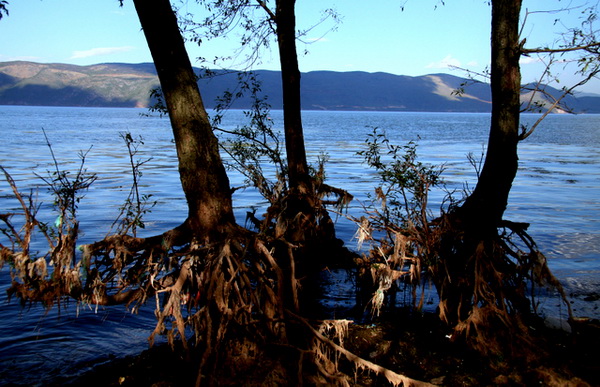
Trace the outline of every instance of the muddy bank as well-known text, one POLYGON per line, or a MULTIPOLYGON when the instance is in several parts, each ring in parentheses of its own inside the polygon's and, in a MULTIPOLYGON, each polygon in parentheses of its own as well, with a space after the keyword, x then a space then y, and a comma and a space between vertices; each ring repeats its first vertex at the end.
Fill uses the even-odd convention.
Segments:
MULTIPOLYGON (((345 342, 345 347, 363 358, 411 378, 442 386, 487 386, 500 385, 523 386, 537 385, 558 386, 600 386, 600 367, 597 354, 600 347, 600 320, 580 320, 572 333, 541 327, 532 332, 542 348, 537 359, 517 359, 509 363, 500 358, 484 358, 449 339, 445 328, 440 325, 434 314, 389 317, 369 324, 351 324, 345 342)), ((166 346, 158 346, 143 352, 138 356, 106 361, 76 379, 58 379, 47 385, 56 386, 60 385, 83 386, 97 385, 112 386, 193 386, 197 377, 193 362, 187 362, 183 357, 166 346)), ((296 385, 289 376, 279 375, 279 379, 273 375, 277 359, 262 362, 262 367, 247 375, 245 380, 223 380, 221 385, 296 385)), ((358 371, 351 366, 341 363, 342 370, 352 377, 355 386, 388 385, 384 379, 366 371, 358 371)))

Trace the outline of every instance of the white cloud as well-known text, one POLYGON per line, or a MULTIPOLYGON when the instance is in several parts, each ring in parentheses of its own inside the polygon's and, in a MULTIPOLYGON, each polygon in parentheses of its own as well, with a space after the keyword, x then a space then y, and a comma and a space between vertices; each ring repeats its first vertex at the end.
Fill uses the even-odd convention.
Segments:
POLYGON ((70 59, 79 59, 92 57, 97 56, 111 55, 112 54, 126 52, 130 51, 135 48, 130 46, 126 46, 124 47, 114 47, 94 48, 89 50, 81 51, 74 51, 70 59))
POLYGON ((541 59, 540 58, 536 56, 537 57, 526 56, 522 56, 519 61, 520 64, 523 65, 531 64, 536 63, 540 63, 541 61, 541 59))
POLYGON ((457 59, 453 57, 449 54, 444 58, 440 61, 436 62, 433 62, 427 65, 426 68, 439 69, 446 69, 454 67, 461 67, 461 62, 457 59))

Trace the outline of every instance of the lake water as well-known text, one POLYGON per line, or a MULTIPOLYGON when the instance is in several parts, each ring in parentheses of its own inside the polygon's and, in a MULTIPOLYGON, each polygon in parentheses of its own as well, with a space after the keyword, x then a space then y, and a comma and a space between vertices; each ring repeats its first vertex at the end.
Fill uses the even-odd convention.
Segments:
MULTIPOLYGON (((98 174, 98 181, 90 188, 80 206, 79 215, 82 243, 98 240, 105 236, 128 192, 130 184, 127 151, 118 133, 127 131, 144 139, 138 158, 151 160, 144 165, 141 183, 142 193, 153 194, 158 203, 146 219, 145 236, 159 233, 183 222, 187 210, 178 178, 175 152, 168 119, 143 116, 144 109, 29 107, 0 106, 0 164, 8 170, 23 191, 43 185, 35 173, 43 175, 52 168, 50 153, 42 132, 44 128, 62 168, 74 171, 79 166, 78 152, 90 149, 86 161, 87 170, 98 174)), ((529 231, 549 260, 550 267, 569 293, 576 316, 600 317, 600 115, 554 115, 548 117, 530 138, 519 145, 520 168, 512 189, 506 219, 532 223, 529 231)), ((147 348, 146 339, 155 323, 151 305, 135 316, 121 308, 80 309, 74 304, 47 312, 35 305, 22 308, 15 299, 8 303, 5 291, 10 282, 8 268, 0 269, 0 383, 36 384, 58 376, 74 375, 88 367, 113 357, 138 353, 147 348)), ((393 143, 401 144, 418 139, 421 161, 447 165, 444 177, 451 188, 475 187, 476 175, 466 156, 469 152, 479 155, 486 144, 490 118, 488 114, 366 112, 311 112, 303 114, 307 147, 312 163, 322 151, 329 155, 327 170, 328 183, 348 190, 356 197, 347 212, 360 217, 363 203, 377 182, 374 172, 367 169, 355 152, 364 149, 364 142, 374 126, 383 129, 393 143)), ((338 278, 332 278, 331 293, 326 305, 342 310, 353 303, 351 287, 338 278)), ((265 205, 255 191, 237 190, 234 199, 238 221, 243 222, 248 207, 265 205)), ((0 180, 0 213, 19 209, 7 183, 0 180)), ((353 223, 340 216, 337 225, 338 236, 355 248, 353 223)), ((52 222, 51 201, 44 187, 37 192, 43 204, 39 214, 52 222)), ((542 306, 546 312, 564 318, 565 312, 555 298, 550 298, 542 306)), ((233 110, 224 119, 223 126, 231 128, 244 122, 244 114, 233 110)), ((231 171, 230 178, 232 186, 242 185, 242 178, 231 171)), ((274 110, 272 117, 276 127, 281 127, 282 113, 274 110)), ((444 194, 433 192, 431 202, 440 203, 444 194)), ((523 123, 535 122, 537 115, 525 115, 523 123)))

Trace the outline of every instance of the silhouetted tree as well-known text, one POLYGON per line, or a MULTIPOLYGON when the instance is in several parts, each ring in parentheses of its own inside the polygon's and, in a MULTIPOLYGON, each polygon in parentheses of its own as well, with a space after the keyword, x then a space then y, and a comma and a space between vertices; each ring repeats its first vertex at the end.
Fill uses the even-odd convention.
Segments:
POLYGON ((491 64, 491 79, 492 103, 491 124, 485 161, 475 189, 462 206, 462 216, 478 229, 487 232, 497 229, 507 205, 509 193, 518 168, 517 146, 519 139, 519 131, 521 78, 519 62, 521 55, 521 48, 519 40, 519 19, 522 0, 509 0, 507 1, 492 1, 491 64))
MULTIPOLYGON (((458 228, 464 231, 464 238, 460 237, 456 254, 441 250, 448 255, 442 255, 443 265, 448 274, 448 283, 439 286, 441 300, 445 303, 445 318, 452 324, 456 324, 467 319, 472 310, 472 305, 478 301, 474 299, 476 270, 474 255, 478 246, 496 237, 507 205, 509 195, 518 167, 517 147, 519 138, 520 99, 521 81, 519 62, 520 55, 519 32, 519 20, 521 0, 510 0, 506 1, 492 1, 491 64, 492 116, 486 158, 477 184, 472 194, 468 196, 463 205, 454 213, 458 228)), ((447 242, 455 250, 455 245, 452 240, 447 242)))
MULTIPOLYGON (((527 137, 535 127, 526 128, 520 124, 520 115, 523 109, 520 98, 522 89, 519 60, 524 53, 548 52, 547 48, 526 50, 518 34, 522 0, 492 0, 491 56, 490 79, 492 95, 491 125, 485 160, 475 189, 460 206, 436 221, 436 227, 440 233, 435 249, 438 261, 433 270, 440 299, 440 316, 455 329, 456 337, 462 336, 475 347, 484 352, 521 356, 539 355, 529 341, 529 325, 535 318, 534 287, 548 286, 557 290, 571 315, 568 302, 560 284, 548 269, 546 259, 526 231, 530 224, 509 222, 503 218, 513 182, 518 170, 518 142, 527 137)), ((581 85, 598 73, 597 58, 597 44, 593 34, 586 35, 575 32, 576 38, 556 52, 567 52, 576 48, 592 54, 584 63, 596 63, 592 66, 585 66, 584 80, 575 86, 581 85), (586 44, 575 43, 581 40, 586 44)), ((549 105, 553 110, 561 100, 556 99, 549 105)), ((574 89, 566 88, 563 97, 574 89)))
POLYGON ((288 162, 290 189, 302 195, 311 195, 314 191, 308 171, 301 114, 301 74, 299 69, 296 45, 296 29, 295 0, 276 0, 276 22, 277 40, 279 52, 283 90, 284 126, 286 141, 286 151, 288 162))

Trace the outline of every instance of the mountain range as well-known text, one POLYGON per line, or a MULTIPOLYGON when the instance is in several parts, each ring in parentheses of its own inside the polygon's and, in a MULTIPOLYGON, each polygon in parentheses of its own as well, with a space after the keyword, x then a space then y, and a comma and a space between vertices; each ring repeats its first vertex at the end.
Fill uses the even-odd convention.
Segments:
MULTIPOLYGON (((433 74, 413 77, 385 73, 314 71, 302 74, 302 107, 306 110, 339 110, 441 112, 488 112, 491 108, 491 96, 489 84, 470 82, 466 79, 446 74, 433 74), (464 86, 465 82, 470 83, 459 96, 455 92, 464 86)), ((0 63, 0 105, 71 106, 102 107, 147 107, 154 103, 149 92, 159 86, 153 63, 131 64, 111 63, 83 66, 14 61, 0 63)), ((195 69, 200 76, 199 84, 205 104, 209 108, 214 107, 218 98, 228 91, 235 95, 239 89, 238 74, 232 71, 211 71, 208 77, 205 70, 195 69)), ((261 95, 269 97, 267 101, 273 109, 282 109, 281 80, 279 71, 258 70, 253 72, 261 83, 261 95)), ((568 97, 567 103, 575 112, 600 113, 600 96, 568 97)), ((232 102, 231 108, 249 108, 251 101, 249 97, 244 96, 232 102)), ((560 91, 548 87, 552 94, 559 95, 560 91)), ((528 99, 528 94, 524 93, 521 99, 528 99)))

